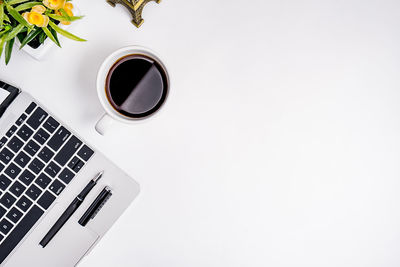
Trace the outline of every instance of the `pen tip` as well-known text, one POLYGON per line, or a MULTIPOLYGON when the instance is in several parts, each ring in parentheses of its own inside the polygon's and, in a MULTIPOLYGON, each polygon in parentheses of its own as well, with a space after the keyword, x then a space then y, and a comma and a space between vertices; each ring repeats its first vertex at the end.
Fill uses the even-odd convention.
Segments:
POLYGON ((104 171, 100 171, 102 172, 99 172, 93 180, 95 182, 96 182, 101 178, 104 173, 104 171))

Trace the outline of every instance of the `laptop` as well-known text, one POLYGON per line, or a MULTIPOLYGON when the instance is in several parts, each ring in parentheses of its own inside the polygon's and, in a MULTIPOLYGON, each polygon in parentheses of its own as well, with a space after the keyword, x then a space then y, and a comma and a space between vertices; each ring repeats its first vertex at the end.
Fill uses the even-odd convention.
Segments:
POLYGON ((0 81, 0 266, 75 266, 84 256, 88 254, 132 202, 139 193, 139 184, 65 125, 60 119, 53 115, 42 105, 28 94, 11 85, 0 81), (79 207, 59 230, 45 247, 38 245, 71 203, 89 182, 102 171, 103 176, 88 194, 79 207), (99 201, 99 196, 107 189, 108 197, 99 201), (84 226, 79 221, 92 210, 92 214, 87 217, 84 226))

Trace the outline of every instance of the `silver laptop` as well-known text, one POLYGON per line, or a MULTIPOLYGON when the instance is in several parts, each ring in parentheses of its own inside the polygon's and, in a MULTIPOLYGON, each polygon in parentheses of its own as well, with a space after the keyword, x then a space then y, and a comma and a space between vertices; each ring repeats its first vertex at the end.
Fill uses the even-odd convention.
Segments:
POLYGON ((130 177, 66 126, 28 94, 4 82, 0 82, 0 266, 74 266, 91 250, 139 193, 139 185, 130 177), (92 179, 104 170, 102 177, 88 194, 80 206, 59 230, 45 247, 38 245, 70 204, 92 179), (84 224, 80 223, 84 216, 86 220, 84 224), (107 197, 100 196, 106 191, 107 197))

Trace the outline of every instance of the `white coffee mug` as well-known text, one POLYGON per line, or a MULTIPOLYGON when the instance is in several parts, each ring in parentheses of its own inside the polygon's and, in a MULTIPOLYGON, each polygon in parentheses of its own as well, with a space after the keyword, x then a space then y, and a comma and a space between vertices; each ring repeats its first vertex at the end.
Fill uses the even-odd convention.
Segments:
POLYGON ((107 128, 109 128, 115 120, 130 124, 136 123, 147 119, 157 114, 164 105, 167 100, 170 88, 170 80, 167 69, 163 60, 151 50, 147 48, 139 46, 130 46, 119 49, 108 56, 102 64, 98 72, 97 79, 97 84, 96 82, 98 96, 101 103, 106 112, 102 117, 97 123, 95 127, 96 131, 102 135, 106 132, 107 128), (118 112, 111 104, 107 96, 106 89, 107 77, 110 71, 114 64, 124 57, 128 56, 131 55, 143 55, 152 59, 156 61, 164 70, 167 81, 168 88, 166 88, 166 96, 164 101, 160 107, 156 111, 145 117, 138 118, 134 118, 126 116, 118 112))

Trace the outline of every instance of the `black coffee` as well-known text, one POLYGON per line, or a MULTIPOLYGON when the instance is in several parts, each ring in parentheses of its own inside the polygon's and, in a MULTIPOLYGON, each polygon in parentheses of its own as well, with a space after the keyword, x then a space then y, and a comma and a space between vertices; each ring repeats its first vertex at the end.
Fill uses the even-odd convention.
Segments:
POLYGON ((106 82, 106 92, 108 99, 113 107, 120 113, 131 118, 143 118, 150 115, 158 110, 164 102, 166 98, 168 90, 168 81, 166 73, 162 66, 158 62, 151 58, 144 55, 135 54, 126 56, 120 59, 113 65, 108 74, 106 82))

